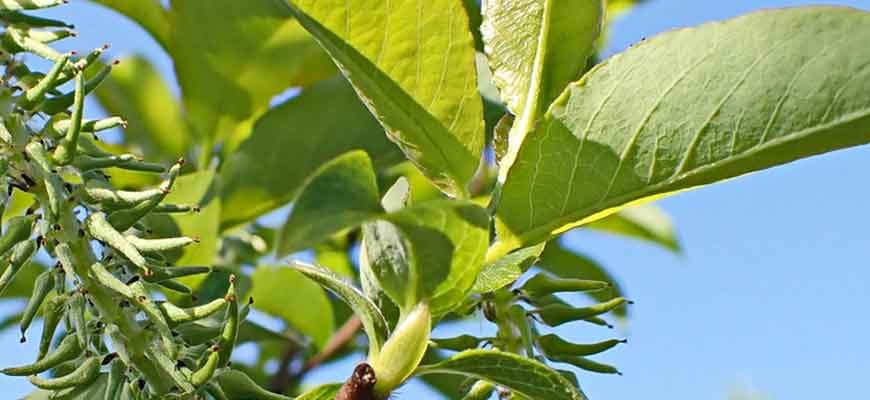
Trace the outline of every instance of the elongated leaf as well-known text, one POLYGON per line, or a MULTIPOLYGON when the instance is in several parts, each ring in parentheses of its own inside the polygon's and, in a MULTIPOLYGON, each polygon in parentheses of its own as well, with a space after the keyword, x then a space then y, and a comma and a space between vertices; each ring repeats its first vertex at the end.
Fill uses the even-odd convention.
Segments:
POLYGON ((188 117, 200 137, 210 137, 219 140, 232 138, 223 148, 228 153, 248 135, 254 120, 267 110, 271 98, 291 86, 305 86, 333 75, 335 71, 328 58, 278 1, 270 0, 172 0, 170 9, 171 29, 169 44, 188 117))
POLYGON ((306 276, 342 298, 361 320, 371 346, 370 351, 376 354, 380 349, 388 336, 389 330, 385 319, 377 307, 365 295, 352 285, 325 268, 297 261, 292 261, 291 266, 306 276))
POLYGON ((314 388, 308 391, 296 398, 296 400, 334 400, 340 389, 343 384, 326 384, 314 388))
POLYGON ((509 137, 509 150, 500 163, 504 172, 509 168, 525 136, 534 126, 539 116, 570 82, 578 78, 583 71, 601 28, 603 13, 601 0, 487 0, 483 2, 484 19, 481 30, 494 82, 500 90, 502 99, 513 114, 517 116, 509 137))
POLYGON ((280 317, 286 321, 295 329, 311 338, 316 348, 322 349, 334 330, 334 322, 332 306, 326 294, 319 285, 307 279, 300 273, 290 268, 277 266, 258 266, 252 276, 253 287, 251 295, 256 299, 255 307, 272 315, 280 317))
MULTIPOLYGON (((549 243, 541 255, 537 265, 542 269, 563 278, 601 281, 608 282, 613 286, 608 290, 589 292, 583 293, 598 302, 603 302, 616 297, 625 297, 625 293, 620 284, 600 263, 582 254, 569 250, 559 243, 555 241, 549 243)), ((626 317, 628 313, 628 307, 619 307, 612 312, 619 317, 626 317)))
POLYGON ((343 0, 290 0, 291 7, 302 25, 317 38, 355 87, 372 112, 386 128, 389 136, 421 170, 443 190, 453 195, 462 196, 479 163, 484 140, 483 134, 482 103, 477 93, 473 40, 468 28, 468 18, 461 2, 452 0, 418 1, 372 1, 353 4, 343 0))
POLYGON ((484 350, 476 349, 459 353, 439 363, 418 368, 416 375, 436 373, 455 374, 463 375, 495 383, 532 399, 565 400, 586 400, 586 396, 558 372, 537 361, 511 353, 503 352, 496 350, 484 350))
POLYGON ((164 50, 168 49, 168 40, 170 32, 170 27, 166 11, 159 0, 138 0, 134 1, 124 0, 90 0, 96 3, 108 7, 129 18, 138 24, 149 33, 152 37, 164 50))
POLYGON ((571 228, 600 219, 630 204, 642 203, 673 193, 833 150, 870 142, 870 49, 863 39, 870 31, 870 13, 842 7, 804 7, 759 12, 720 23, 662 34, 600 64, 556 100, 535 132, 527 137, 505 183, 496 215, 500 243, 493 253, 542 241, 571 228))
POLYGON ((383 209, 380 204, 378 187, 371 160, 365 152, 357 150, 342 155, 325 164, 314 173, 299 198, 294 204, 294 209, 282 229, 278 240, 277 249, 279 257, 311 246, 349 227, 356 226, 382 213, 383 209))
POLYGON ((221 170, 223 203, 222 228, 226 229, 253 219, 290 201, 297 195, 308 177, 324 163, 342 154, 355 149, 365 150, 372 158, 376 168, 383 168, 403 159, 397 148, 385 138, 382 129, 356 96, 349 84, 343 78, 337 77, 316 84, 303 90, 301 94, 272 109, 256 123, 252 135, 229 156, 221 170))
POLYGON ((499 289, 508 285, 515 281, 532 265, 538 260, 545 247, 545 243, 518 250, 502 257, 495 261, 486 265, 481 271, 478 276, 473 287, 472 292, 479 293, 486 293, 499 289))
POLYGON ((125 143, 140 148, 141 153, 147 154, 151 157, 159 155, 165 160, 173 160, 183 156, 191 142, 191 137, 183 120, 178 102, 172 94, 168 85, 147 59, 141 56, 130 56, 122 59, 119 65, 115 66, 110 76, 96 89, 96 97, 100 104, 109 114, 121 116, 127 120, 128 124, 124 131, 125 143))
POLYGON ((670 217, 660 208, 647 204, 622 209, 624 210, 586 225, 587 228, 634 238, 654 243, 679 254, 681 248, 670 217))
POLYGON ((292 400, 292 398, 278 394, 270 392, 262 388, 247 375, 243 372, 235 370, 227 370, 217 375, 216 379, 219 384, 227 396, 232 399, 246 399, 269 400, 292 400))

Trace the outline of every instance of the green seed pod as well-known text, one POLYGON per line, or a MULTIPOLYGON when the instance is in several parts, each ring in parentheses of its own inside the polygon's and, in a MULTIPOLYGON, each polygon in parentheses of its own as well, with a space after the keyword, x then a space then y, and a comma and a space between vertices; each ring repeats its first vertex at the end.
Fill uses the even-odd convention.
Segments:
POLYGON ((37 360, 42 360, 48 352, 57 327, 65 313, 65 308, 69 298, 66 294, 53 297, 48 301, 43 309, 43 328, 40 340, 37 360))
POLYGON ((63 139, 61 139, 56 148, 53 155, 53 159, 60 165, 66 165, 72 162, 76 153, 77 145, 82 123, 85 91, 84 84, 84 74, 80 72, 75 81, 75 89, 72 115, 70 119, 71 123, 63 139))
POLYGON ((69 388, 87 384, 92 382, 98 378, 100 370, 101 361, 101 357, 89 357, 79 366, 73 371, 66 375, 55 378, 42 378, 35 376, 29 376, 29 381, 36 387, 47 390, 57 390, 69 388))
POLYGON ((220 354, 222 349, 217 345, 211 348, 204 364, 191 375, 190 382, 197 387, 201 386, 210 380, 220 365, 226 365, 220 362, 221 358, 220 354))
POLYGON ((78 340, 79 346, 83 349, 87 348, 88 338, 88 333, 85 316, 86 301, 84 295, 81 291, 76 291, 70 299, 69 306, 69 316, 72 327, 75 331, 75 335, 78 340))
POLYGON ((137 237, 133 235, 126 235, 125 237, 129 243, 130 243, 141 252, 157 253, 166 251, 170 251, 180 249, 194 243, 198 243, 199 239, 184 236, 180 237, 157 239, 145 239, 137 237))
MULTIPOLYGON (((56 96, 46 100, 41 107, 43 112, 50 114, 61 112, 75 105, 75 98, 78 96, 79 90, 77 90, 72 93, 56 96)), ((107 65, 86 82, 82 85, 81 97, 85 96, 97 88, 108 75, 111 71, 112 67, 111 65, 107 65)))
POLYGON ((119 230, 123 231, 130 228, 134 224, 160 204, 169 192, 177 177, 180 173, 183 160, 180 160, 170 168, 168 176, 159 186, 158 188, 163 194, 151 200, 142 202, 133 207, 128 209, 115 211, 108 216, 108 221, 119 230))
POLYGON ((477 337, 470 335, 465 334, 451 338, 435 339, 430 339, 433 346, 439 349, 454 351, 462 351, 476 348, 486 339, 477 337))
POLYGON ((104 211, 111 211, 133 207, 143 202, 159 198, 165 194, 159 189, 150 189, 139 191, 132 191, 116 190, 108 183, 101 180, 92 179, 86 181, 82 189, 83 199, 89 203, 94 204, 99 204, 104 211))
POLYGON ((419 304, 401 320, 381 350, 369 363, 374 370, 377 378, 374 391, 379 398, 386 398, 391 391, 403 383, 418 366, 425 353, 431 329, 431 313, 426 303, 419 304))
POLYGON ((84 172, 99 169, 115 167, 120 167, 120 166, 138 159, 137 157, 131 154, 124 154, 120 155, 112 155, 101 157, 92 157, 83 155, 77 159, 74 165, 81 171, 84 172))
POLYGON ((186 266, 164 267, 158 267, 156 266, 151 268, 152 270, 152 274, 146 277, 145 280, 152 283, 158 283, 178 278, 202 274, 213 272, 214 268, 207 266, 186 266))
POLYGON ((176 306, 170 302, 159 302, 158 306, 165 316, 170 325, 173 326, 184 323, 190 322, 208 317, 220 310, 227 304, 227 300, 223 298, 218 298, 206 304, 192 307, 184 308, 176 306))
POLYGON ((490 399, 495 389, 494 385, 488 382, 484 381, 477 381, 469 390, 461 400, 485 400, 490 399))
POLYGON ((57 60, 47 74, 35 85, 26 91, 24 93, 18 104, 21 108, 29 109, 43 100, 50 89, 54 88, 61 73, 66 66, 71 54, 67 53, 57 60))
POLYGON ((200 211, 199 207, 190 205, 165 204, 161 204, 153 209, 152 213, 181 213, 198 212, 200 211))
POLYGON ((605 302, 596 304, 591 306, 578 308, 557 304, 546 306, 530 311, 530 314, 535 314, 546 324, 553 327, 561 325, 565 323, 579 320, 583 320, 606 313, 629 302, 625 298, 619 297, 605 302))
POLYGON ((8 368, 0 370, 3 374, 13 376, 21 376, 34 375, 48 370, 62 363, 75 359, 81 354, 82 348, 74 335, 67 335, 61 342, 56 349, 34 363, 29 365, 8 368))
POLYGON ((530 279, 521 287, 520 292, 530 297, 537 297, 551 294, 559 292, 584 292, 604 290, 613 286, 610 283, 601 281, 574 279, 569 279, 555 278, 542 273, 536 275, 530 279))
POLYGON ((84 223, 85 230, 95 239, 99 240, 121 254, 137 267, 144 271, 145 275, 151 275, 145 259, 131 243, 107 221, 105 214, 101 213, 93 213, 88 216, 84 223))
POLYGON ((13 53, 28 52, 36 55, 42 58, 52 61, 56 61, 64 56, 61 53, 45 44, 27 36, 25 31, 7 26, 4 37, 4 43, 9 51, 13 53))
POLYGON ((33 292, 26 305, 20 322, 21 340, 22 344, 26 340, 25 337, 26 332, 33 319, 47 296, 54 287, 55 279, 53 271, 49 270, 40 274, 35 281, 33 292))
POLYGON ((130 301, 134 304, 141 310, 156 329, 161 338, 165 351, 170 354, 174 354, 176 350, 170 327, 159 308, 151 299, 147 290, 141 280, 139 280, 129 285, 129 288, 133 290, 134 298, 130 301))
MULTIPOLYGON (((92 133, 119 127, 125 127, 127 123, 123 118, 116 116, 93 120, 85 120, 82 122, 81 131, 83 133, 92 133)), ((72 122, 70 119, 59 119, 59 120, 52 122, 52 128, 59 132, 66 132, 69 128, 72 122)), ((88 135, 88 138, 92 140, 96 138, 94 135, 88 135)), ((103 153, 107 155, 112 153, 103 153)))
MULTIPOLYGON (((19 24, 31 27, 38 28, 58 27, 61 28, 73 28, 72 25, 62 21, 42 18, 16 12, 6 12, 4 8, 4 12, 0 16, 0 20, 8 24, 19 24)), ((0 7, 5 7, 5 4, 0 7)))
POLYGON ((133 290, 123 282, 118 279, 100 263, 94 263, 89 270, 89 275, 98 283, 102 286, 120 295, 130 301, 134 301, 136 297, 133 290))
POLYGON ((66 0, 3 0, 0 4, 0 11, 8 11, 31 10, 52 7, 66 3, 66 0))
POLYGON ((44 30, 29 29, 26 33, 28 37, 37 41, 47 44, 70 37, 75 36, 76 32, 70 29, 44 30))
POLYGON ((166 280, 156 283, 164 288, 183 294, 192 294, 193 292, 191 288, 179 282, 171 280, 166 280))
POLYGON ((220 348, 219 354, 220 358, 219 362, 220 366, 224 366, 228 364, 233 350, 236 344, 241 323, 237 296, 236 281, 235 275, 230 275, 230 284, 225 299, 228 305, 226 310, 224 326, 221 332, 218 344, 220 348))
POLYGON ((27 241, 18 244, 13 248, 9 260, 9 265, 0 277, 0 296, 2 296, 11 284, 16 274, 32 257, 36 250, 36 245, 35 241, 27 241))
POLYGON ((559 355, 564 356, 586 356, 601 353, 610 349, 622 343, 626 343, 626 340, 612 339, 590 344, 577 344, 566 341, 554 334, 550 334, 537 337, 537 344, 545 354, 559 355))
POLYGON ((55 247, 55 251, 54 252, 57 258, 60 263, 63 270, 66 275, 72 277, 76 276, 75 273, 75 257, 71 249, 67 243, 61 243, 55 247))
POLYGON ((126 380, 125 372, 126 368, 121 359, 113 359, 109 368, 106 386, 106 391, 105 389, 103 400, 115 400, 119 398, 122 390, 122 387, 126 380))
POLYGON ((596 362, 584 357, 576 356, 548 356, 549 359, 553 361, 567 363, 587 371, 605 374, 614 374, 623 375, 620 371, 614 367, 609 365, 596 362))
POLYGON ((20 216, 11 218, 8 223, 7 230, 0 238, 0 254, 4 254, 15 245, 29 238, 36 218, 35 214, 26 216, 20 216))
MULTIPOLYGON (((90 52, 84 57, 70 64, 63 72, 59 78, 57 84, 61 85, 73 79, 80 71, 84 71, 93 65, 97 65, 96 61, 100 58, 103 53, 108 49, 108 45, 95 49, 90 52)), ((53 115, 61 113, 69 107, 65 107, 58 111, 49 113, 53 115)))

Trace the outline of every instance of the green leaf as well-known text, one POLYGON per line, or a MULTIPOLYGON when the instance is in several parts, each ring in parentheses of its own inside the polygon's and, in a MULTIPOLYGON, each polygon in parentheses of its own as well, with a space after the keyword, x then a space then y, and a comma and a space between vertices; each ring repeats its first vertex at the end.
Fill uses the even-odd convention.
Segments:
POLYGON ((428 299, 432 314, 436 318, 447 313, 462 303, 473 285, 481 268, 489 241, 488 216, 485 210, 473 203, 459 200, 434 200, 388 214, 378 231, 383 234, 375 240, 365 239, 366 253, 374 272, 373 276, 396 304, 409 311, 419 300, 428 299), (375 252, 375 248, 385 244, 391 247, 390 251, 375 252), (375 254, 380 254, 387 259, 377 259, 375 254), (396 232, 386 227, 395 227, 396 232))
POLYGON ((112 73, 96 90, 96 97, 100 104, 109 114, 121 116, 127 120, 128 124, 124 131, 125 143, 139 148, 140 152, 150 155, 161 155, 165 161, 183 156, 191 142, 191 138, 181 114, 180 106, 167 84, 149 61, 140 55, 122 58, 121 63, 114 67, 112 73))
POLYGON ((289 397, 270 392, 262 388, 247 375, 243 372, 235 370, 227 370, 216 376, 216 379, 226 395, 231 399, 238 400, 248 399, 265 400, 293 400, 289 397))
POLYGON ((498 244, 493 254, 544 241, 568 229, 603 218, 629 205, 648 201, 681 191, 837 149, 864 144, 870 140, 870 49, 863 39, 870 31, 870 13, 843 7, 804 7, 759 12, 727 21, 662 34, 600 64, 556 100, 534 132, 527 137, 503 187, 497 211, 498 244))
POLYGON ((129 18, 141 26, 164 50, 168 49, 168 40, 170 33, 170 26, 166 11, 162 5, 160 0, 138 0, 134 1, 124 0, 90 0, 96 3, 108 7, 129 18))
POLYGON ((359 225, 383 212, 379 199, 379 193, 375 173, 370 159, 364 151, 356 150, 339 156, 320 167, 306 184, 300 196, 294 204, 293 209, 282 229, 277 242, 278 257, 307 248, 347 228, 359 225))
POLYGON ((295 269, 343 299, 359 318, 368 337, 372 354, 377 354, 389 335, 389 329, 383 316, 377 307, 361 292, 354 286, 325 268, 293 260, 290 265, 295 269))
MULTIPOLYGON (((584 255, 569 250, 556 241, 549 243, 542 253, 537 266, 542 269, 563 278, 602 281, 612 284, 611 289, 583 293, 598 302, 604 302, 617 297, 625 297, 625 293, 618 281, 598 262, 584 255)), ((628 316, 628 307, 620 307, 613 310, 614 315, 623 318, 628 316)))
POLYGON ((509 137, 509 149, 504 159, 500 162, 503 176, 512 163, 525 136, 532 130, 540 115, 570 82, 578 78, 586 65, 600 31, 603 15, 602 0, 489 0, 484 3, 481 30, 490 67, 493 73, 492 78, 509 110, 517 117, 509 137))
POLYGON ((488 264, 480 271, 471 292, 478 293, 486 293, 491 292, 506 286, 517 280, 528 268, 538 260, 545 247, 546 243, 542 243, 537 245, 526 248, 520 249, 502 257, 493 262, 488 264))
POLYGON ((256 300, 255 307, 269 314, 280 317, 286 321, 295 329, 311 338, 316 348, 321 349, 325 346, 335 328, 332 306, 326 294, 319 285, 307 279, 298 272, 290 268, 277 266, 258 266, 254 271, 252 278, 253 285, 251 294, 256 300))
POLYGON ((384 137, 383 130, 361 103, 345 79, 338 77, 314 85, 303 90, 301 94, 272 109, 258 120, 250 137, 226 159, 221 174, 223 184, 222 193, 223 203, 222 228, 225 229, 247 222, 292 200, 312 173, 325 162, 354 149, 364 149, 373 159, 375 167, 380 168, 393 164, 402 158, 398 149, 384 137))
POLYGON ((296 400, 334 400, 342 386, 339 382, 335 384, 327 384, 318 386, 308 391, 296 398, 296 400))
POLYGON ((473 39, 468 27, 468 17, 461 1, 439 0, 427 2, 381 2, 364 7, 354 6, 343 0, 290 0, 292 9, 302 25, 315 36, 355 87, 372 112, 386 128, 388 135, 423 172, 445 192, 458 196, 466 195, 466 186, 477 169, 484 143, 482 112, 482 103, 477 92, 473 39))
POLYGON ((626 208, 605 218, 588 223, 585 227, 596 230, 625 236, 657 244, 676 253, 680 252, 681 248, 670 217, 660 208, 648 204, 644 204, 626 208))
POLYGON ((558 372, 537 361, 511 353, 494 350, 486 350, 476 349, 459 353, 439 363, 418 368, 416 375, 437 373, 458 374, 492 382, 532 399, 565 400, 586 400, 586 396, 558 372))
POLYGON ((169 46, 179 83, 182 89, 184 106, 188 116, 199 137, 219 140, 232 139, 223 147, 227 155, 250 133, 252 123, 268 109, 270 99, 290 86, 304 86, 334 75, 334 69, 328 58, 278 1, 270 0, 172 0, 170 9, 171 27, 169 46))

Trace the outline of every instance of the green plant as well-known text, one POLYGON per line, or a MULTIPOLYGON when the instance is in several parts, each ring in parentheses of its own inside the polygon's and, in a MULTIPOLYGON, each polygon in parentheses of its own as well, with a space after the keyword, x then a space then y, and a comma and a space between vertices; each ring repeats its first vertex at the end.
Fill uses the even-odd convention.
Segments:
POLYGON ((181 105, 145 58, 135 57, 102 65, 102 48, 81 56, 56 51, 48 44, 72 35, 65 22, 37 18, 25 11, 63 4, 62 0, 8 0, 0 2, 4 68, 0 133, 5 227, 0 246, 6 268, 0 279, 0 295, 31 299, 7 325, 19 322, 23 340, 34 317, 45 320, 35 363, 1 370, 8 375, 29 376, 41 396, 70 399, 119 398, 287 399, 287 393, 301 393, 297 399, 383 399, 413 376, 452 396, 483 400, 495 393, 530 399, 586 399, 573 372, 554 369, 550 362, 566 363, 591 372, 618 373, 617 368, 586 358, 618 346, 622 340, 575 344, 538 328, 580 321, 608 327, 607 314, 625 317, 627 301, 604 268, 554 242, 560 233, 579 226, 651 241, 673 250, 680 249, 666 216, 642 202, 816 154, 870 142, 868 91, 870 14, 843 7, 810 7, 765 11, 718 23, 663 34, 591 67, 610 14, 634 2, 515 0, 350 3, 336 0, 176 0, 165 9, 158 1, 95 0, 139 22, 171 56, 182 91, 181 105), (325 362, 361 352, 367 355, 345 382, 300 389, 301 376, 325 362), (498 329, 495 337, 430 338, 435 325, 478 311, 498 329), (252 308, 282 318, 287 328, 277 333, 246 318, 252 308), (84 97, 92 93, 108 112, 125 117, 85 120, 84 97), (281 228, 265 227, 256 219, 291 202, 294 208, 281 228), (243 343, 255 343, 260 353, 254 362, 230 362, 233 349, 243 343), (97 140, 98 132, 124 126, 124 143, 110 146, 97 140), (290 269, 267 260, 308 250, 316 262, 290 261, 290 269), (597 303, 579 307, 559 297, 566 292, 587 292, 597 303), (302 87, 302 93, 272 108, 269 100, 289 87, 302 87), (53 64, 44 74, 21 61, 26 53, 53 64), (278 372, 267 374, 268 362, 278 361, 278 372), (354 341, 360 329, 368 342, 354 341), (158 163, 141 161, 141 151, 158 163), (181 155, 197 163, 174 162, 181 155))

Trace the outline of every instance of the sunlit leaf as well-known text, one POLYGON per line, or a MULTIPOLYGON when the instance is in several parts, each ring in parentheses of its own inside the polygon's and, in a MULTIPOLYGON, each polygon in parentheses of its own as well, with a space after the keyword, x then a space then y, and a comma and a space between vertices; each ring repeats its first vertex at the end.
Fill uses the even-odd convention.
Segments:
POLYGON ((290 0, 291 7, 302 25, 317 38, 365 100, 366 104, 385 127, 389 136, 421 170, 443 190, 452 194, 462 196, 480 161, 484 138, 481 100, 477 93, 473 39, 468 28, 468 17, 461 2, 448 0, 439 0, 427 2, 375 2, 352 6, 343 0, 290 0))
POLYGON ((524 143, 503 187, 497 214, 498 245, 493 254, 546 240, 573 227, 600 219, 629 205, 650 201, 670 194, 837 149, 870 142, 870 78, 870 49, 862 39, 870 30, 870 13, 842 7, 804 7, 759 12, 727 21, 662 34, 603 62, 562 94, 524 143))
POLYGON ((332 306, 323 289, 318 285, 291 268, 276 266, 265 266, 261 265, 256 268, 252 276, 253 285, 251 295, 256 299, 255 307, 272 315, 280 317, 289 323, 292 328, 312 338, 315 347, 321 350, 329 339, 334 330, 332 306))

